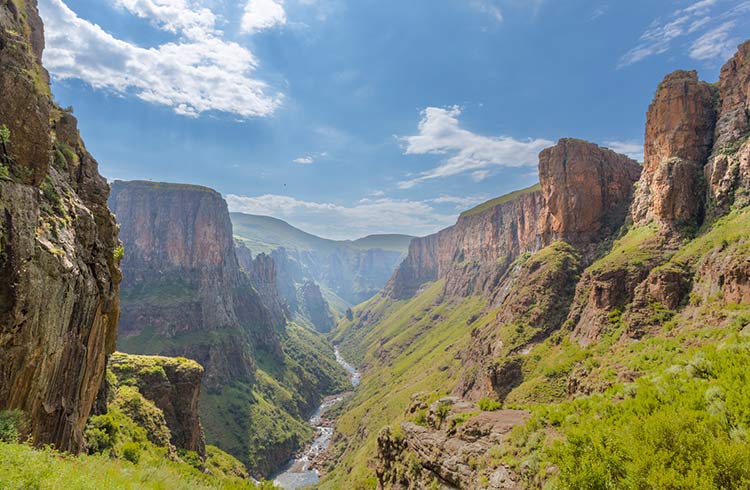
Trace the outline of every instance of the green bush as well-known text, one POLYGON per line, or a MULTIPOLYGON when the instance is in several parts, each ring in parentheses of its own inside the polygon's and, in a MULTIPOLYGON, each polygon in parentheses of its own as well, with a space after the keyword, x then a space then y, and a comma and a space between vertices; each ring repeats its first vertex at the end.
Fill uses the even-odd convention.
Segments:
POLYGON ((94 416, 90 418, 84 432, 84 437, 89 454, 96 454, 103 453, 112 449, 116 444, 119 431, 119 424, 112 414, 109 413, 104 415, 94 416))
POLYGON ((9 129, 6 125, 2 124, 4 125, 0 125, 0 144, 2 145, 6 145, 10 143, 11 133, 9 129))
POLYGON ((114 256, 115 261, 120 261, 124 258, 125 252, 124 246, 123 245, 119 245, 119 246, 115 248, 113 256, 114 256))
POLYGON ((136 442, 131 441, 124 444, 122 448, 122 452, 123 458, 135 464, 139 463, 141 452, 141 446, 136 442))
POLYGON ((478 402, 478 406, 481 411, 496 411, 501 407, 501 403, 495 400, 488 398, 483 398, 478 402))
POLYGON ((8 443, 18 442, 23 418, 22 412, 18 410, 4 410, 0 412, 0 441, 8 443))

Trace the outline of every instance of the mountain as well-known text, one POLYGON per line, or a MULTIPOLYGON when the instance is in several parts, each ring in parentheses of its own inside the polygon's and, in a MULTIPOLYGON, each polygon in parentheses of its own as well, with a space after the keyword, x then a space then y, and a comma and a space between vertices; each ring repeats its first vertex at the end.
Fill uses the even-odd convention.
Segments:
POLYGON ((361 487, 406 488, 740 488, 746 485, 750 456, 743 439, 750 398, 743 367, 750 357, 745 336, 750 325, 750 165, 750 42, 746 42, 723 68, 717 85, 700 81, 695 71, 679 71, 664 77, 647 112, 644 167, 623 156, 579 140, 565 139, 539 154, 540 185, 502 197, 462 214, 455 226, 411 243, 409 255, 381 292, 340 322, 333 334, 344 355, 364 369, 362 383, 338 421, 323 488, 361 487))
POLYGON ((118 220, 125 253, 122 261, 123 279, 121 287, 122 311, 119 327, 118 349, 131 354, 179 356, 195 360, 206 369, 199 407, 208 442, 228 452, 247 465, 254 475, 267 476, 284 462, 314 434, 305 422, 324 396, 344 390, 348 385, 345 373, 336 363, 333 349, 305 328, 289 324, 276 285, 276 264, 269 257, 261 255, 250 263, 250 274, 241 270, 226 202, 212 189, 191 185, 165 183, 116 181, 112 186, 110 205, 118 220))
POLYGON ((374 235, 352 241, 337 241, 325 239, 304 232, 281 220, 269 217, 232 213, 231 217, 239 249, 246 248, 240 254, 241 266, 247 270, 251 268, 249 261, 254 255, 267 254, 274 258, 278 272, 280 293, 288 305, 295 320, 326 332, 333 328, 334 314, 327 312, 329 308, 339 315, 353 305, 366 301, 381 289, 406 254, 411 237, 403 235, 374 235), (320 289, 320 295, 310 286, 311 281, 320 289))
POLYGON ((44 44, 43 26, 34 0, 4 2, 0 4, 0 172, 0 362, 0 413, 20 411, 28 422, 21 434, 40 446, 50 444, 61 450, 79 452, 84 449, 83 430, 104 376, 107 357, 114 349, 119 306, 119 245, 115 220, 107 207, 108 185, 98 171, 98 165, 80 138, 75 117, 55 104, 50 92, 48 75, 40 63, 44 44))

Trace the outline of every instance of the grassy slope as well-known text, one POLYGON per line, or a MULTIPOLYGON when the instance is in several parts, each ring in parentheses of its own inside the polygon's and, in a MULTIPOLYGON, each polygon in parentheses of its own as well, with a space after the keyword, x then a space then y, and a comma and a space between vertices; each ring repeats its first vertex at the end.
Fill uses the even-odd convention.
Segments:
MULTIPOLYGON (((207 475, 186 463, 172 461, 162 452, 150 450, 142 454, 139 462, 134 464, 127 460, 101 455, 87 455, 75 456, 59 453, 51 449, 35 449, 26 445, 0 442, 0 487, 7 490, 34 489, 72 489, 79 490, 135 489, 163 490, 240 489, 273 488, 268 485, 264 487, 235 477, 207 475)), ((225 454, 218 455, 215 448, 210 448, 216 459, 208 461, 215 468, 226 465, 226 458, 232 458, 225 454)))
POLYGON ((346 372, 336 363, 334 353, 318 333, 303 327, 291 324, 287 328, 287 337, 283 340, 284 360, 281 364, 273 357, 263 353, 256 353, 257 368, 254 385, 235 382, 219 390, 204 390, 201 399, 201 414, 208 441, 236 455, 261 474, 268 474, 274 470, 269 461, 268 453, 276 448, 287 448, 292 450, 310 440, 314 434, 305 421, 321 396, 344 391, 350 387, 346 372))
MULTIPOLYGON (((333 473, 327 477, 320 486, 325 489, 348 488, 374 488, 376 481, 367 463, 375 451, 377 434, 384 425, 396 424, 403 419, 403 414, 415 393, 434 390, 439 387, 444 393, 450 390, 460 363, 454 355, 465 346, 471 329, 488 321, 489 317, 478 320, 469 327, 466 321, 484 306, 482 298, 469 298, 458 304, 436 304, 443 286, 442 281, 432 285, 417 297, 409 301, 394 302, 379 296, 357 309, 358 314, 364 309, 382 314, 386 319, 371 330, 349 338, 342 346, 345 356, 369 367, 359 388, 338 422, 337 429, 343 437, 334 442, 333 450, 342 456, 333 473)), ((348 336, 344 333, 353 327, 351 322, 344 322, 338 333, 339 341, 348 336)))
POLYGON ((488 201, 462 213, 460 217, 466 217, 481 213, 482 212, 509 201, 525 194, 536 191, 541 189, 540 183, 533 186, 510 193, 488 201))
MULTIPOLYGON (((568 340, 568 326, 530 349, 523 362, 524 382, 509 393, 505 406, 531 408, 535 417, 527 427, 516 431, 513 448, 495 451, 483 464, 509 463, 517 469, 526 468, 527 485, 536 486, 549 477, 547 468, 558 468, 561 474, 552 481, 562 488, 656 488, 676 487, 703 488, 720 485, 723 474, 729 488, 747 487, 750 481, 746 468, 750 454, 738 444, 744 442, 750 422, 745 401, 750 399, 750 389, 742 369, 750 350, 747 338, 750 321, 750 304, 725 304, 720 295, 703 293, 702 278, 697 275, 691 303, 672 313, 654 304, 653 331, 639 341, 623 340, 628 311, 611 313, 611 326, 599 342, 585 348, 568 340), (567 381, 575 369, 583 371, 590 385, 610 389, 604 394, 567 401, 567 381), (647 374, 635 384, 624 383, 619 375, 622 371, 647 374), (667 458, 675 443, 688 448, 677 452, 673 462, 667 458), (715 372, 699 373, 703 358, 715 372), (731 405, 723 394, 734 389, 731 405)), ((334 335, 346 355, 368 369, 359 392, 339 422, 339 431, 354 442, 342 452, 343 460, 325 482, 324 488, 335 488, 345 481, 354 488, 374 488, 375 481, 368 463, 374 451, 373 439, 384 424, 398 426, 411 396, 417 391, 447 391, 455 384, 453 355, 467 340, 468 329, 459 319, 482 311, 482 301, 469 299, 457 305, 434 307, 441 284, 436 284, 412 300, 394 303, 379 296, 362 307, 379 319, 374 326, 358 330, 357 319, 342 322, 334 335), (384 360, 373 357, 376 350, 391 350, 384 360), (445 320, 429 321, 439 308, 445 320), (363 438, 359 420, 369 435, 363 438)), ((750 254, 750 209, 746 208, 723 218, 675 252, 664 252, 653 226, 631 229, 605 256, 590 267, 591 272, 636 267, 658 258, 663 267, 694 268, 705 256, 721 254, 739 258, 750 254)), ((485 312, 472 327, 491 320, 494 312, 485 312)))

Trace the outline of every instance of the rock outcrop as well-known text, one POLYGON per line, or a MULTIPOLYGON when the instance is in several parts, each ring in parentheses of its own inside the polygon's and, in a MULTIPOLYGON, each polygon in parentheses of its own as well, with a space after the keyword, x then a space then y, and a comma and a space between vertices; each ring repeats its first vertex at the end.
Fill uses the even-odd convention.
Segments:
POLYGON ((585 248, 608 237, 623 224, 632 200, 633 187, 640 177, 641 169, 639 164, 626 156, 584 141, 572 139, 562 139, 553 147, 543 150, 539 156, 539 171, 543 200, 539 228, 542 244, 546 246, 557 239, 585 248))
POLYGON ((378 435, 377 475, 381 488, 409 489, 428 488, 484 488, 490 490, 506 490, 523 488, 521 478, 505 464, 478 464, 489 458, 488 452, 493 448, 503 447, 512 428, 528 420, 530 413, 517 410, 502 410, 480 413, 475 405, 451 397, 441 399, 428 406, 420 400, 415 401, 406 413, 411 420, 419 412, 420 424, 409 421, 401 424, 401 435, 396 435, 387 427, 378 435))
POLYGON ((198 363, 187 359, 150 356, 130 355, 116 352, 110 359, 109 368, 116 377, 118 386, 135 386, 143 397, 152 402, 163 414, 171 435, 170 442, 177 448, 196 452, 205 460, 206 453, 204 433, 200 421, 198 410, 201 383, 204 371, 198 363))
POLYGON ((21 409, 29 421, 30 435, 36 444, 53 444, 59 449, 77 452, 83 449, 83 429, 104 377, 107 355, 114 350, 116 332, 120 275, 117 256, 118 239, 115 221, 107 207, 108 185, 98 172, 98 166, 80 139, 75 118, 55 105, 50 94, 47 74, 41 65, 41 55, 44 44, 43 29, 34 0, 0 2, 0 128, 8 128, 9 140, 0 145, 0 323, 0 409, 21 409))
POLYGON ((122 263, 124 278, 122 285, 122 314, 119 328, 121 348, 132 353, 157 354, 188 357, 196 360, 206 368, 206 384, 211 385, 221 384, 231 379, 252 379, 253 365, 251 354, 253 347, 259 345, 272 351, 280 351, 278 334, 286 321, 269 310, 240 268, 235 251, 231 224, 226 204, 219 194, 208 188, 187 185, 143 182, 117 182, 113 184, 110 204, 121 225, 121 236, 125 249, 125 257, 122 263))
POLYGON ((461 215, 457 224, 434 235, 413 240, 407 257, 395 273, 384 292, 392 297, 401 299, 413 296, 422 284, 440 279, 446 279, 446 294, 450 296, 466 296, 476 293, 495 294, 504 273, 515 259, 524 252, 535 252, 557 240, 563 240, 586 251, 595 250, 595 245, 623 225, 632 197, 632 189, 640 174, 640 165, 627 157, 584 141, 572 139, 562 139, 554 146, 540 153, 540 185, 510 194, 484 204, 461 215))
POLYGON ((715 87, 699 80, 696 71, 677 71, 664 78, 648 111, 644 152, 644 172, 638 186, 638 191, 633 209, 633 219, 636 224, 643 224, 653 220, 669 227, 699 225, 703 220, 705 197, 703 170, 712 149, 716 119, 716 100, 718 95, 715 87))
POLYGON ((271 256, 264 254, 259 254, 253 259, 251 253, 243 243, 238 241, 236 245, 237 254, 240 266, 248 275, 252 284, 257 291, 264 305, 271 313, 274 318, 285 318, 288 314, 288 306, 280 294, 280 291, 276 264, 274 260, 271 256))
POLYGON ((335 320, 331 312, 328 304, 323 297, 320 288, 315 282, 308 280, 303 283, 298 289, 299 304, 302 305, 302 313, 305 318, 308 318, 318 331, 325 333, 330 332, 335 324, 335 320))

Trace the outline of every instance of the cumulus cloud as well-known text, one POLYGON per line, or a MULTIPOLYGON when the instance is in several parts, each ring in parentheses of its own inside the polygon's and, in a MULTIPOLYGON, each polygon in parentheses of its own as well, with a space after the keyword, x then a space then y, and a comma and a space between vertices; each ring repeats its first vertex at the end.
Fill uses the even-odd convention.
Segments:
POLYGON ((604 142, 604 146, 618 153, 626 155, 631 158, 640 162, 644 160, 643 156, 644 152, 643 144, 632 140, 626 141, 609 140, 604 142))
POLYGON ((377 199, 365 199, 351 206, 346 206, 332 203, 303 201, 290 196, 272 194, 252 197, 229 194, 226 198, 230 211, 269 216, 285 220, 308 232, 335 239, 352 239, 376 233, 400 233, 416 235, 427 235, 455 223, 456 216, 438 212, 429 202, 381 198, 377 199))
POLYGON ((248 0, 244 10, 241 22, 241 28, 242 32, 251 34, 260 31, 286 24, 287 20, 286 12, 284 8, 282 0, 248 0))
POLYGON ((211 15, 200 19, 184 10, 193 4, 177 0, 118 0, 118 5, 136 15, 150 18, 167 32, 180 32, 181 38, 154 48, 147 48, 116 38, 97 25, 79 17, 61 0, 41 0, 39 6, 45 25, 47 44, 44 54, 45 66, 57 80, 80 79, 96 89, 104 89, 120 95, 134 95, 145 101, 171 107, 176 113, 194 117, 209 111, 219 111, 243 117, 269 116, 280 105, 283 95, 272 92, 265 83, 252 77, 259 62, 248 49, 234 42, 226 41, 216 35, 211 15))
POLYGON ((637 44, 620 58, 617 67, 619 69, 626 67, 650 57, 668 52, 676 45, 681 46, 686 45, 690 46, 688 54, 693 58, 698 60, 723 62, 732 54, 739 39, 731 35, 731 31, 737 27, 736 19, 750 12, 750 1, 734 1, 731 7, 725 8, 726 3, 715 0, 700 0, 691 3, 685 7, 674 11, 665 19, 656 19, 641 36, 637 44))
POLYGON ((114 0, 115 6, 125 10, 141 18, 149 20, 158 27, 172 33, 182 33, 190 38, 204 38, 209 35, 214 35, 215 29, 216 17, 213 12, 196 1, 180 0, 114 0))
POLYGON ((294 163, 302 165, 308 165, 313 164, 315 160, 311 157, 309 156, 305 156, 307 157, 301 157, 294 160, 293 161, 294 163))
POLYGON ((506 136, 493 137, 480 135, 462 128, 458 118, 462 112, 460 107, 455 106, 447 108, 428 107, 422 113, 422 118, 418 127, 419 131, 417 135, 400 138, 405 146, 405 155, 422 155, 426 154, 447 155, 446 159, 438 166, 422 173, 411 179, 400 182, 399 187, 405 189, 413 187, 419 183, 427 180, 447 177, 470 172, 475 180, 482 180, 489 175, 487 168, 494 166, 514 167, 533 166, 537 164, 539 152, 545 148, 554 145, 552 141, 541 139, 531 139, 522 141, 506 136))

